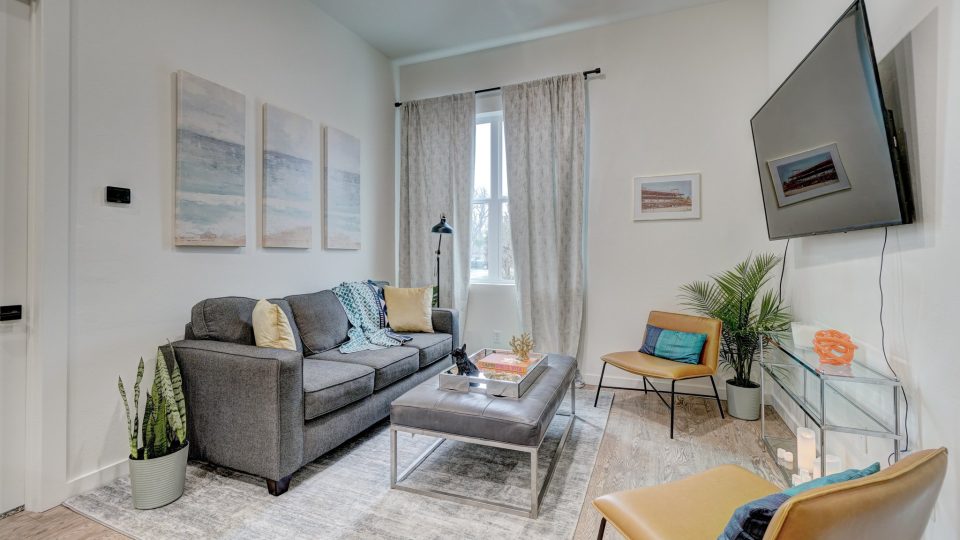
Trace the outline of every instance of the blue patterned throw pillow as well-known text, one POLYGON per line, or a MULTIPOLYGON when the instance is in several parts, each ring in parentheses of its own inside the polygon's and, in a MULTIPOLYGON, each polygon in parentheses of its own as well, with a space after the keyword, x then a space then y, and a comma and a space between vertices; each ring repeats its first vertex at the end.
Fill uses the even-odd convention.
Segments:
POLYGON ((649 324, 646 327, 646 333, 643 344, 639 352, 665 359, 692 364, 698 364, 707 336, 706 334, 683 332, 665 329, 649 324))
POLYGON ((745 504, 736 509, 718 540, 762 540, 765 533, 774 515, 781 505, 789 499, 789 495, 781 492, 772 494, 745 504))
POLYGON ((386 305, 383 287, 384 282, 378 282, 371 280, 367 280, 367 284, 378 300, 379 314, 379 328, 384 328, 388 327, 388 322, 386 305))

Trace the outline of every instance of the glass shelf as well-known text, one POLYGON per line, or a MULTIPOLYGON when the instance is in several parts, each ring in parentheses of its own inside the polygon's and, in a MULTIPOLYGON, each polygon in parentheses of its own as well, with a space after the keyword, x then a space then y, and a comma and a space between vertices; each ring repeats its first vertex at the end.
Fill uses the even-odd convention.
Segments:
POLYGON ((787 487, 792 486, 792 476, 796 471, 795 465, 797 452, 795 439, 775 437, 773 436, 763 436, 762 439, 767 451, 773 459, 777 468, 784 480, 787 487), (789 464, 777 458, 777 449, 780 448, 789 451, 793 454, 793 459, 789 464))
MULTIPOLYGON (((810 348, 797 347, 788 336, 778 341, 767 342, 761 349, 760 360, 761 387, 774 382, 802 411, 805 416, 819 431, 820 455, 825 454, 826 432, 835 432, 855 434, 892 440, 895 459, 899 459, 900 432, 899 427, 899 403, 900 381, 865 364, 857 354, 848 366, 836 366, 821 363, 817 354, 810 348)), ((764 419, 761 415, 761 438, 789 484, 791 473, 776 459, 776 448, 795 449, 795 441, 767 437, 764 419)), ((761 393, 766 406, 766 391, 761 393)))
MULTIPOLYGON (((849 381, 870 384, 900 386, 900 381, 895 377, 884 374, 866 365, 862 360, 862 352, 856 352, 852 363, 846 366, 837 366, 820 363, 818 354, 811 348, 806 348, 795 345, 791 337, 787 336, 776 341, 770 341, 766 349, 780 352, 790 359, 778 363, 795 363, 816 377, 830 380, 849 381)), ((772 362, 777 362, 777 356, 773 356, 772 362)))
POLYGON ((817 427, 833 431, 867 434, 887 438, 897 438, 893 417, 886 418, 876 411, 885 409, 888 413, 891 409, 888 402, 894 399, 893 392, 897 391, 900 383, 893 381, 886 383, 894 389, 886 393, 857 391, 853 386, 865 382, 861 378, 822 376, 817 372, 804 369, 807 364, 798 362, 777 347, 765 352, 761 367, 767 376, 777 384, 804 412, 817 427))

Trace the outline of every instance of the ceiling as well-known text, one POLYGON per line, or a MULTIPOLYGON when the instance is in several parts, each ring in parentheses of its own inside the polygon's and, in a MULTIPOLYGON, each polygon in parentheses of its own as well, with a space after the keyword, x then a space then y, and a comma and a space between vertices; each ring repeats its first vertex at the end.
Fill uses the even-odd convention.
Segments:
POLYGON ((711 3, 719 0, 310 0, 398 64, 415 63, 510 44, 600 25, 631 18, 711 3))

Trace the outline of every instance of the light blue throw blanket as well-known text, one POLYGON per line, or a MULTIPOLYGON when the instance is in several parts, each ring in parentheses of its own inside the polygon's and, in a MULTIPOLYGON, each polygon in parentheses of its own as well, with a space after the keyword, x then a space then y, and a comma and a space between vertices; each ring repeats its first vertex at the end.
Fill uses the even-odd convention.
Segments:
POLYGON ((340 353, 351 353, 366 350, 375 350, 400 345, 412 338, 394 333, 387 325, 383 301, 379 288, 375 283, 368 282, 345 282, 332 289, 345 311, 350 324, 348 332, 348 341, 339 347, 340 353))

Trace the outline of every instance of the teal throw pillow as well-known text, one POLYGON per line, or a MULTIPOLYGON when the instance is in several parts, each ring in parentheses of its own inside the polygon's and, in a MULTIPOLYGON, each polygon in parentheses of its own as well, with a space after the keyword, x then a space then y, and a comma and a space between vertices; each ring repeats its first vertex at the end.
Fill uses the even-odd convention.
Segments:
POLYGON ((793 496, 806 491, 820 487, 857 479, 866 477, 876 473, 880 470, 880 464, 877 462, 863 469, 851 469, 812 480, 784 490, 783 493, 789 496, 793 496))
POLYGON ((706 334, 683 332, 665 329, 650 324, 646 325, 646 333, 643 344, 639 352, 666 359, 691 364, 699 364, 701 355, 707 336, 706 334))

